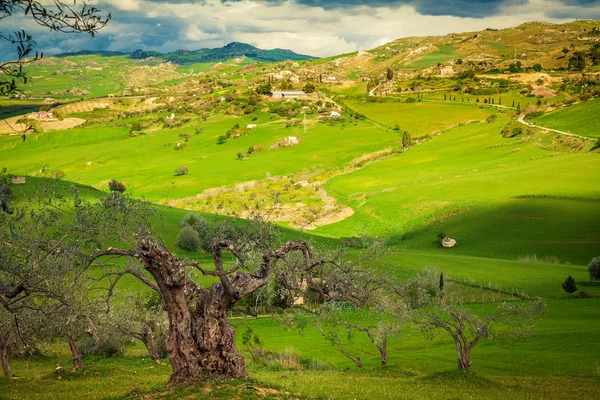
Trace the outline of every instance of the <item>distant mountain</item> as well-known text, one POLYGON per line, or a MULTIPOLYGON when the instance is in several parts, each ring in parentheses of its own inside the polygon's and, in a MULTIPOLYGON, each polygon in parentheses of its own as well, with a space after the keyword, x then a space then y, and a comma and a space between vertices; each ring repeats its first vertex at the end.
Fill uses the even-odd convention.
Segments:
POLYGON ((258 61, 273 62, 289 60, 304 60, 318 58, 306 55, 298 54, 290 50, 280 49, 263 50, 249 44, 237 42, 232 42, 221 48, 192 50, 178 50, 167 54, 151 51, 137 50, 131 53, 127 53, 106 51, 82 51, 58 54, 56 57, 61 57, 85 55, 118 56, 129 54, 130 59, 144 59, 152 57, 161 59, 178 64, 188 64, 204 62, 219 62, 240 57, 247 57, 258 61))
POLYGON ((128 53, 121 52, 117 51, 102 51, 84 50, 80 50, 82 51, 70 52, 61 53, 52 57, 63 57, 78 56, 93 55, 97 55, 107 57, 127 55, 128 53))

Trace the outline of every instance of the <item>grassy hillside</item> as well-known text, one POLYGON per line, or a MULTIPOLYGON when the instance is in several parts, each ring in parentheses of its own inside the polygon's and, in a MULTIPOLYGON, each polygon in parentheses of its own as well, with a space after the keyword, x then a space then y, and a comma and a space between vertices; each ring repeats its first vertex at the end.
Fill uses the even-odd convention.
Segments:
POLYGON ((534 122, 538 125, 550 128, 564 131, 579 135, 597 138, 600 137, 600 121, 598 117, 598 112, 600 109, 600 99, 594 99, 567 107, 544 115, 534 119, 534 122))
POLYGON ((325 188, 341 202, 350 205, 355 211, 355 215, 337 225, 320 228, 320 232, 336 236, 351 236, 362 229, 377 235, 385 235, 407 246, 436 251, 435 235, 440 231, 457 237, 460 245, 451 251, 487 257, 512 259, 529 254, 548 256, 554 255, 566 261, 582 263, 594 256, 600 239, 597 224, 600 213, 600 193, 594 182, 600 178, 600 171, 596 166, 598 154, 566 154, 546 151, 523 139, 504 139, 498 134, 505 117, 501 117, 494 123, 476 123, 443 132, 425 143, 406 152, 351 174, 333 178, 325 188), (568 196, 582 197, 582 201, 567 200, 568 196), (538 198, 542 196, 558 196, 558 200, 538 198), (514 199, 519 196, 531 197, 526 199, 514 199))
MULTIPOLYGON (((282 229, 282 237, 333 247, 363 234, 386 240, 386 252, 371 266, 403 282, 428 267, 444 273, 448 283, 460 289, 460 300, 475 311, 489 312, 504 301, 517 301, 527 294, 547 302, 547 314, 535 326, 536 336, 523 340, 482 341, 473 352, 472 374, 456 374, 456 350, 449 337, 426 338, 413 326, 390 339, 388 367, 380 367, 378 354, 366 336, 342 334, 346 349, 362 358, 366 368, 359 370, 311 326, 303 333, 283 328, 277 316, 265 315, 255 319, 234 315, 239 347, 245 352, 252 380, 164 390, 170 371, 166 358, 161 365, 153 365, 139 345, 127 345, 124 358, 86 357, 87 371, 54 375, 55 363, 68 364, 68 348, 61 340, 45 344, 47 357, 22 358, 13 362, 18 379, 0 378, 0 399, 65 398, 131 399, 136 398, 301 398, 317 399, 472 398, 597 398, 599 385, 600 284, 589 279, 586 264, 600 253, 600 156, 589 141, 543 132, 517 123, 517 109, 532 116, 559 109, 534 118, 535 124, 598 138, 598 98, 561 108, 577 96, 594 96, 594 76, 588 88, 580 87, 580 77, 558 75, 550 70, 565 67, 572 52, 588 49, 592 41, 585 32, 600 25, 596 20, 564 24, 529 23, 510 29, 454 34, 441 37, 403 38, 370 51, 297 62, 257 62, 241 43, 230 46, 237 53, 219 63, 206 61, 207 52, 178 52, 180 66, 138 53, 135 60, 126 55, 79 55, 45 59, 29 67, 35 83, 25 91, 30 98, 0 102, 2 117, 19 115, 59 100, 58 112, 87 121, 81 126, 60 131, 0 137, 0 167, 15 175, 28 175, 28 185, 14 185, 16 195, 54 177, 62 194, 75 182, 84 198, 96 200, 112 178, 123 182, 133 197, 154 202, 161 214, 152 221, 167 246, 179 256, 210 263, 207 255, 179 250, 175 242, 186 208, 199 211, 210 221, 227 219, 253 208, 268 210, 282 229), (317 89, 308 100, 278 101, 256 93, 275 88, 302 89, 307 82, 317 89), (272 359, 253 361, 241 336, 250 326, 272 359), (546 71, 531 73, 485 73, 514 63, 514 48, 524 69, 540 62, 546 71), (569 299, 560 285, 570 274, 580 290, 569 299), (451 65, 458 72, 475 69, 468 74, 452 77, 439 76, 440 68, 451 65), (457 239, 457 246, 446 250, 440 244, 440 232, 457 239), (411 133, 412 146, 402 148, 403 131, 411 133), (98 97, 116 93, 117 97, 74 102, 81 97, 98 97), (188 174, 175 176, 176 167, 187 166, 188 174), (285 147, 284 138, 297 137, 298 143, 285 147), (386 79, 389 67, 395 77, 386 79)), ((350 320, 373 324, 380 321, 375 312, 362 310, 345 313, 350 320)), ((121 293, 144 291, 143 285, 130 276, 119 283, 121 293)), ((215 280, 197 275, 193 277, 206 287, 215 280)), ((349 258, 359 253, 351 248, 349 258)))

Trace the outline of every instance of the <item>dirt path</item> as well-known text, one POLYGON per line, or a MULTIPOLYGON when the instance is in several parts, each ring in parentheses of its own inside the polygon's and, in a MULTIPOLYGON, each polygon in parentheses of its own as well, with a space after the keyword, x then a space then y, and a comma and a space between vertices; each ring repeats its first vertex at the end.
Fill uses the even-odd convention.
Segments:
POLYGON ((578 135, 577 135, 567 132, 554 129, 542 127, 526 121, 524 119, 525 115, 520 115, 518 118, 518 122, 526 126, 535 128, 549 132, 552 132, 567 136, 569 136, 591 141, 595 140, 594 138, 586 137, 578 135))

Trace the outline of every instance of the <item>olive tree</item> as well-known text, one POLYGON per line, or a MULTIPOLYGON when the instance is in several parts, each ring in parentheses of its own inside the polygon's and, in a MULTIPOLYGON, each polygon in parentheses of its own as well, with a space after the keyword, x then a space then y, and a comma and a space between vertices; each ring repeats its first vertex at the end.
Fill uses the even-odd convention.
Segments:
POLYGON ((165 356, 165 339, 168 323, 165 313, 161 306, 160 297, 156 295, 149 295, 143 296, 136 294, 124 295, 120 300, 110 307, 109 316, 116 329, 125 335, 141 342, 145 347, 151 360, 156 364, 160 364, 160 358, 165 356))
POLYGON ((539 300, 505 301, 487 312, 449 300, 453 298, 460 298, 459 288, 446 282, 444 286, 444 297, 440 291, 436 271, 426 271, 416 280, 411 283, 411 289, 407 292, 418 304, 419 311, 414 314, 414 321, 428 337, 432 337, 438 332, 443 332, 451 337, 456 349, 458 364, 458 368, 463 371, 468 372, 472 364, 471 355, 473 349, 482 339, 498 339, 504 337, 522 338, 533 335, 534 321, 542 316, 546 307, 544 302, 539 300), (454 290, 457 291, 456 297, 447 295, 454 290))

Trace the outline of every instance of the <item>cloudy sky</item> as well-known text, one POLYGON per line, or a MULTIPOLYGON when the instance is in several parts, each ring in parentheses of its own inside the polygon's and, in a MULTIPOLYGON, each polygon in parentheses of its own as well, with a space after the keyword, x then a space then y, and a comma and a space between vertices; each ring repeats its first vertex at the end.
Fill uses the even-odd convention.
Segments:
MULTIPOLYGON (((93 38, 83 34, 52 33, 21 16, 15 16, 1 20, 0 31, 24 28, 33 34, 38 44, 38 49, 48 55, 62 52, 82 50, 110 50, 127 52, 139 49, 167 52, 179 49, 195 49, 207 47, 219 47, 233 41, 246 42, 261 48, 287 48, 299 53, 322 57, 376 47, 399 37, 415 35, 440 35, 448 33, 514 26, 526 21, 566 22, 577 18, 600 19, 600 0, 326 0, 94 0, 95 6, 113 17, 108 26, 93 38)), ((0 59, 5 59, 13 50, 4 44, 0 49, 0 59)), ((42 3, 52 4, 52 0, 38 0, 42 3)))

